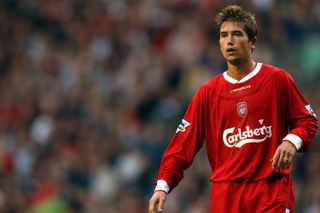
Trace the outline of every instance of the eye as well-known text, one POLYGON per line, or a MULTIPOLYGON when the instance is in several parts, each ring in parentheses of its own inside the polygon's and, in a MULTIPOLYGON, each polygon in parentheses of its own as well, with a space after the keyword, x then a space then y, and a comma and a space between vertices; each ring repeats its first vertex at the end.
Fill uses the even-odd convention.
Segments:
POLYGON ((236 36, 243 36, 243 33, 240 31, 235 31, 234 34, 236 36))
POLYGON ((220 33, 220 37, 222 37, 222 38, 227 36, 227 33, 220 33))

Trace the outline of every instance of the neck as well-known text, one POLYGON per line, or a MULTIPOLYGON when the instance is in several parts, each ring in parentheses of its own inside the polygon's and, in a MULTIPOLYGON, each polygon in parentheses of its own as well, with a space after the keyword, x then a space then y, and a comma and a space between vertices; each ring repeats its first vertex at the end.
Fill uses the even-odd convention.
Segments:
POLYGON ((256 62, 253 60, 251 59, 247 61, 247 62, 239 64, 232 64, 228 62, 228 75, 233 78, 239 81, 240 80, 244 77, 249 73, 254 70, 255 66, 256 66, 256 62))

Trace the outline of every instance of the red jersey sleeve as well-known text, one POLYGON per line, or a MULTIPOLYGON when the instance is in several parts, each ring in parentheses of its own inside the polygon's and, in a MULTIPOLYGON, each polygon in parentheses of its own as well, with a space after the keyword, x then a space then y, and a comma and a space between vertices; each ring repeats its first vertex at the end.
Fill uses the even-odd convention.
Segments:
POLYGON ((163 156, 159 171, 158 180, 165 180, 171 190, 178 185, 179 181, 183 178, 183 171, 187 169, 191 164, 196 154, 199 150, 203 144, 205 131, 204 126, 204 118, 205 114, 204 101, 204 88, 201 86, 192 99, 190 104, 187 109, 185 114, 163 156))
POLYGON ((316 116, 311 107, 307 102, 297 87, 292 77, 288 73, 284 71, 282 73, 284 78, 284 82, 283 87, 286 91, 285 93, 287 98, 286 103, 288 111, 287 115, 289 120, 289 134, 293 134, 299 136, 303 141, 303 147, 298 151, 306 151, 317 131, 318 127, 318 121, 316 116))

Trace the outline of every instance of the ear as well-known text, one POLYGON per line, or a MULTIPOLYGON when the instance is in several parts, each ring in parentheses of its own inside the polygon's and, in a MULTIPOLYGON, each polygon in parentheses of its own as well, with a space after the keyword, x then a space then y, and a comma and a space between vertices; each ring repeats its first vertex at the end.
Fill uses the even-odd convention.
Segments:
POLYGON ((252 49, 255 49, 257 41, 257 36, 255 36, 251 39, 250 43, 251 41, 251 45, 252 49))

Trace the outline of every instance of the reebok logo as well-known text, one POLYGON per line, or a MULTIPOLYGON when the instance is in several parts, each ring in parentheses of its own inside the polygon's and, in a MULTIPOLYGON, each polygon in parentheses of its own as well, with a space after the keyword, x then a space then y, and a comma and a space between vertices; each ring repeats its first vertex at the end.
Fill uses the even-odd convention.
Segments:
POLYGON ((305 107, 310 114, 317 118, 316 114, 315 113, 311 107, 310 105, 306 105, 305 107))
POLYGON ((181 131, 182 132, 186 131, 186 128, 191 124, 189 122, 183 119, 182 120, 177 129, 176 132, 177 133, 181 131))
MULTIPOLYGON (((264 141, 268 138, 272 138, 272 126, 268 126, 264 125, 263 126, 256 128, 252 129, 248 126, 246 126, 244 130, 240 129, 241 128, 235 129, 235 127, 234 127, 226 129, 223 131, 223 141, 226 146, 232 148, 230 147, 234 147, 241 148, 244 144, 251 143, 259 143, 264 141)), ((261 118, 258 122, 262 125, 263 121, 261 118)))
POLYGON ((251 85, 246 85, 248 86, 244 86, 231 90, 231 93, 237 92, 243 90, 251 88, 251 85))

